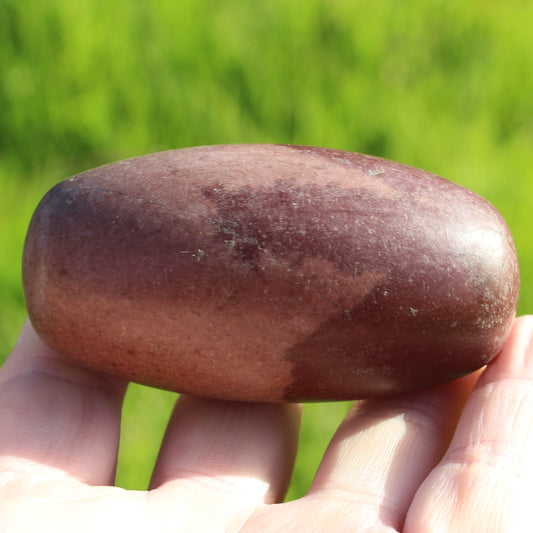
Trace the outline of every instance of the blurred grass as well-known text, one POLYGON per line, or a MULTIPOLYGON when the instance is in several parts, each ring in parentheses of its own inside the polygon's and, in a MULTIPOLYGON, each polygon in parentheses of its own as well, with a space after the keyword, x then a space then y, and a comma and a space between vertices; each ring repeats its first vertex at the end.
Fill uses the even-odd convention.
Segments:
MULTIPOLYGON (((425 1, 273 0, 258 2, 235 0, 130 1, 0 0, 0 247, 0 362, 10 350, 25 314, 20 282, 21 249, 29 218, 40 197, 54 183, 84 169, 119 159, 165 149, 206 144, 245 142, 282 142, 326 146, 375 154, 430 170, 471 188, 491 201, 507 219, 516 241, 523 275, 519 313, 533 310, 533 241, 530 237, 529 204, 533 194, 533 42, 529 33, 533 23, 533 4, 527 0, 500 2, 425 1)), ((125 440, 121 450, 118 481, 124 487, 144 488, 174 396, 134 385, 128 394, 123 425, 125 440)), ((346 410, 346 404, 310 405, 305 412, 301 449, 290 497, 304 493, 326 443, 346 410)))

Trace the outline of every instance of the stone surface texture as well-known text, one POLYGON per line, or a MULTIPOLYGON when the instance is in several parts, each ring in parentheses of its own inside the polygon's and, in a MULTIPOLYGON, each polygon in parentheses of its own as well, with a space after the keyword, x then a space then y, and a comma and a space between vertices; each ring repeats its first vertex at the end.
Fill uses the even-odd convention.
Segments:
POLYGON ((329 149, 279 145, 221 145, 169 151, 118 162, 79 174, 55 186, 40 202, 28 230, 23 259, 23 280, 28 312, 37 331, 46 342, 81 365, 122 378, 193 395, 245 401, 319 401, 381 396, 427 387, 478 369, 499 352, 517 310, 519 275, 515 247, 506 223, 492 205, 474 193, 428 172, 374 157, 329 149))

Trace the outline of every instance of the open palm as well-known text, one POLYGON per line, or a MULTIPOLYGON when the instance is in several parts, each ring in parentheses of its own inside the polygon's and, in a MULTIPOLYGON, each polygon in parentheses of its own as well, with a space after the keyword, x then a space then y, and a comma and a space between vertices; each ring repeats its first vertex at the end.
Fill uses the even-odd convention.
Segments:
POLYGON ((27 322, 15 349, 0 372, 0 530, 4 533, 33 531, 46 532, 251 532, 430 532, 531 531, 528 500, 533 484, 533 317, 518 318, 501 355, 483 371, 427 391, 387 399, 356 402, 330 443, 308 494, 299 500, 281 504, 290 479, 297 448, 300 406, 294 405, 222 402, 181 396, 173 412, 148 491, 127 491, 113 486, 118 446, 121 404, 127 384, 72 366, 44 345, 27 322))

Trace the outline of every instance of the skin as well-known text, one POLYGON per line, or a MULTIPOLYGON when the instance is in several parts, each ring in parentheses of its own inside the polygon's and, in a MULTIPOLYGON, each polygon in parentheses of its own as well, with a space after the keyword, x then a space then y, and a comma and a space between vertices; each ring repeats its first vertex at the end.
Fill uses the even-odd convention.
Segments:
POLYGON ((339 428, 326 451, 309 493, 298 501, 275 505, 283 499, 295 458, 301 407, 293 404, 234 403, 181 396, 169 422, 149 490, 130 492, 113 486, 118 444, 121 404, 127 383, 83 370, 66 361, 41 342, 27 322, 17 344, 0 373, 0 514, 3 532, 141 531, 234 532, 323 531, 380 533, 526 531, 530 522, 529 496, 533 483, 533 316, 517 318, 500 355, 481 371, 426 391, 389 398, 357 402, 339 428))

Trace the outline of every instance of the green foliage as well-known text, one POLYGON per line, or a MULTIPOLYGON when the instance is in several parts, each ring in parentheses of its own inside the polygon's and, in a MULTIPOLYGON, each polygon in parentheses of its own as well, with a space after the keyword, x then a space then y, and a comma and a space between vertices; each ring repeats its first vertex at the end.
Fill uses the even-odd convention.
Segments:
MULTIPOLYGON (((264 2, 233 0, 130 1, 0 0, 0 188, 0 247, 0 361, 8 353, 24 316, 19 268, 24 235, 33 208, 49 186, 75 172, 118 159, 164 149, 205 144, 244 142, 283 142, 333 147, 375 154, 431 170, 475 190, 493 202, 507 219, 516 240, 522 269, 521 314, 533 309, 533 240, 529 236, 529 199, 533 197, 533 183, 529 175, 533 166, 533 50, 530 35, 533 19, 533 4, 527 0, 493 2, 450 0, 375 0, 271 0, 264 2)), ((119 481, 127 486, 145 483, 152 458, 134 460, 156 442, 169 410, 158 405, 170 401, 165 394, 134 387, 128 399, 124 427, 139 447, 122 449, 119 481)), ((302 494, 322 451, 346 405, 309 406, 304 423, 302 450, 291 495, 302 494)))

